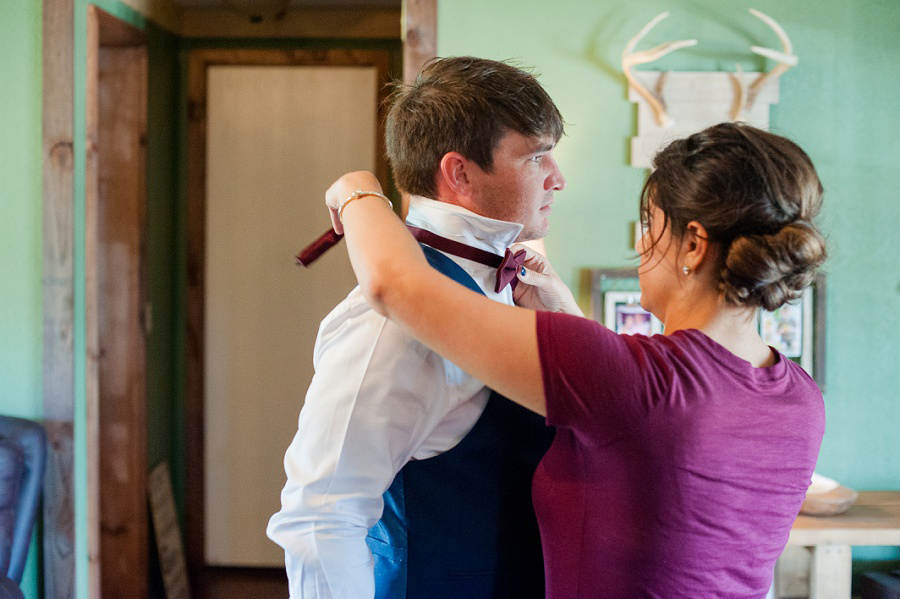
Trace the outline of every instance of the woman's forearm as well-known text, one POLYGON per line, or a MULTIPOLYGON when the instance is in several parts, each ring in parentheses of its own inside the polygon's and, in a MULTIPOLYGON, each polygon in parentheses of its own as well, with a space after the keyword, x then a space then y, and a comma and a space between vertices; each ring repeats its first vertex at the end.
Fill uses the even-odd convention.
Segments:
POLYGON ((378 195, 364 196, 346 202, 357 191, 381 193, 381 186, 371 173, 360 172, 346 175, 337 181, 326 193, 328 203, 334 217, 343 206, 341 214, 342 220, 334 220, 335 229, 344 232, 351 263, 363 293, 373 308, 382 315, 390 316, 392 302, 402 301, 411 289, 405 285, 405 279, 428 278, 430 269, 420 249, 403 224, 378 195))

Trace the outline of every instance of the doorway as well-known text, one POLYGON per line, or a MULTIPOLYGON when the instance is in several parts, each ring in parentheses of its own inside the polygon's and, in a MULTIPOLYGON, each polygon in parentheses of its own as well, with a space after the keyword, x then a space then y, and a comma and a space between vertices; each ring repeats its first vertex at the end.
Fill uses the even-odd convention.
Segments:
POLYGON ((90 579, 91 597, 146 597, 148 578, 148 556, 145 305, 146 291, 144 250, 146 238, 147 45, 143 32, 92 5, 88 7, 87 41, 86 116, 85 291, 87 363, 87 428, 90 579))
POLYGON ((312 347, 318 323, 356 284, 344 252, 326 255, 314 269, 298 271, 292 255, 331 225, 321 202, 325 187, 343 171, 362 168, 373 169, 384 179, 388 173, 383 147, 383 102, 388 91, 390 54, 387 50, 247 50, 197 49, 189 55, 188 192, 188 308, 186 404, 186 514, 188 559, 198 595, 207 596, 227 578, 265 581, 284 576, 282 551, 264 536, 267 518, 279 508, 279 493, 284 483, 281 458, 296 429, 297 416, 312 373, 312 347))

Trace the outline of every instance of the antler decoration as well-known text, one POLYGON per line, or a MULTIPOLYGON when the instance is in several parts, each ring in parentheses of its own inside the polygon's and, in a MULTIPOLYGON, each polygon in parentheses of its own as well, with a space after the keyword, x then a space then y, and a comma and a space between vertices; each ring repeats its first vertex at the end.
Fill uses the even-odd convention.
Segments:
MULTIPOLYGON (((778 64, 771 70, 759 76, 750 86, 745 100, 737 102, 731 116, 733 120, 737 120, 742 112, 751 108, 759 92, 767 85, 776 80, 783 74, 798 63, 798 57, 794 55, 791 41, 781 26, 771 17, 755 9, 749 9, 750 13, 761 20, 775 32, 782 44, 782 51, 756 46, 750 47, 753 53, 775 60, 778 64)), ((742 82, 740 88, 741 96, 745 95, 742 82)))
MULTIPOLYGON (((648 102, 652 109, 658 124, 663 127, 671 126, 672 122, 667 113, 661 94, 658 96, 649 90, 635 78, 631 70, 634 65, 645 64, 655 61, 669 53, 679 49, 696 45, 697 39, 675 41, 664 43, 652 49, 638 52, 634 52, 635 45, 658 23, 670 15, 667 11, 658 15, 648 23, 626 44, 622 54, 622 69, 631 86, 648 102)), ((771 50, 761 49, 771 53, 771 50)))

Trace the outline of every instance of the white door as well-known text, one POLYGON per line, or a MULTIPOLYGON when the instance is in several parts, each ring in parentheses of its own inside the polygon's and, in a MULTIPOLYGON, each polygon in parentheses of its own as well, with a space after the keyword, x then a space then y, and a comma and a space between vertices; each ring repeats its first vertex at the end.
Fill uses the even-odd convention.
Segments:
POLYGON ((205 326, 205 551, 207 564, 230 566, 283 566, 283 551, 265 536, 266 521, 279 507, 279 494, 285 479, 282 464, 284 452, 296 430, 297 417, 312 375, 312 350, 319 322, 356 284, 342 243, 308 269, 299 269, 292 258, 301 248, 331 226, 322 198, 328 185, 346 170, 376 169, 377 75, 375 67, 271 66, 215 66, 208 70, 205 326))

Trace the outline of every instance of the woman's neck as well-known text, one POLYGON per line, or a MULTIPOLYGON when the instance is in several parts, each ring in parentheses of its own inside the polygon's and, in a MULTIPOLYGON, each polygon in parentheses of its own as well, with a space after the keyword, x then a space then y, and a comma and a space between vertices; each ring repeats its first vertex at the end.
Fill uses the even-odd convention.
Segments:
POLYGON ((665 322, 665 334, 669 335, 679 330, 690 329, 699 330, 738 357, 748 362, 755 367, 767 367, 774 363, 775 355, 759 336, 756 318, 756 310, 727 304, 720 295, 703 294, 703 296, 689 298, 667 311, 665 322))

